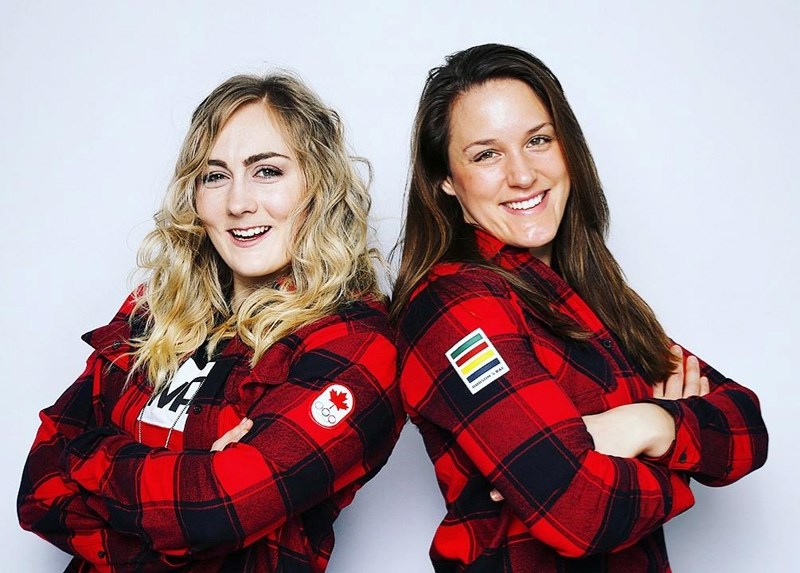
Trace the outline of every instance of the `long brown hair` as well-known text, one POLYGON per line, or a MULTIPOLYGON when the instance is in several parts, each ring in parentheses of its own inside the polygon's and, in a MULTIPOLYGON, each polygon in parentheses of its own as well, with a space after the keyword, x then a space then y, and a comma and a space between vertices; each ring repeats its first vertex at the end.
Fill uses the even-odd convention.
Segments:
POLYGON ((558 335, 575 339, 586 338, 579 326, 552 310, 543 292, 527 282, 484 259, 479 253, 470 227, 465 221, 457 199, 443 192, 440 186, 450 173, 447 154, 451 111, 457 96, 494 79, 517 79, 528 85, 548 110, 564 154, 571 183, 569 198, 552 249, 552 265, 575 291, 583 298, 618 339, 627 355, 651 383, 666 379, 672 369, 669 340, 652 310, 627 283, 620 267, 606 246, 609 212, 595 164, 577 120, 555 75, 536 56, 512 46, 487 44, 470 48, 449 56, 444 65, 433 69, 429 74, 419 103, 412 139, 412 163, 404 226, 401 239, 394 249, 402 248, 399 271, 393 290, 391 318, 396 320, 416 287, 438 261, 461 261, 488 268, 504 277, 512 287, 558 335))

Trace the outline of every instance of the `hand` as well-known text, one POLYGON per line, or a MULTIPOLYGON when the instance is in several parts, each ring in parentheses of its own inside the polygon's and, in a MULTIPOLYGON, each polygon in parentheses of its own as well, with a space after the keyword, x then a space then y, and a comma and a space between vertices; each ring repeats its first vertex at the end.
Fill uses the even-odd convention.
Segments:
MULTIPOLYGON (((667 411, 654 404, 641 403, 620 406, 599 414, 584 416, 583 420, 595 443, 595 450, 603 454, 629 458, 645 455, 651 457, 658 457, 666 453, 675 437, 674 420, 667 411)), ((653 387, 653 397, 673 400, 695 396, 703 396, 709 393, 710 387, 707 377, 700 375, 699 362, 695 356, 688 355, 684 369, 683 350, 679 345, 673 345, 670 350, 676 360, 676 367, 666 382, 658 382, 653 387)), ((489 495, 494 502, 501 502, 505 498, 494 488, 489 495)))
POLYGON ((237 442, 252 428, 253 422, 248 417, 243 418, 239 424, 227 432, 212 444, 211 451, 219 451, 225 448, 228 444, 237 442))
MULTIPOLYGON (((598 414, 583 416, 583 420, 594 441, 595 450, 602 454, 628 458, 632 458, 642 455, 653 457, 661 456, 669 449, 675 437, 675 424, 671 414, 656 404, 646 403, 636 403, 619 406, 598 414)), ((495 489, 489 493, 491 499, 496 502, 503 501, 504 497, 495 489)))
POLYGON ((695 356, 689 355, 686 360, 685 368, 684 370, 683 349, 678 345, 673 345, 669 350, 677 361, 673 372, 665 382, 657 382, 653 387, 653 397, 672 400, 694 396, 703 396, 709 393, 710 389, 708 378, 700 375, 700 369, 699 362, 695 356))
POLYGON ((667 452, 675 437, 675 425, 673 417, 664 409, 653 403, 636 403, 619 406, 598 414, 585 416, 583 420, 594 441, 596 451, 602 454, 628 458, 632 458, 642 455, 656 458, 667 452))

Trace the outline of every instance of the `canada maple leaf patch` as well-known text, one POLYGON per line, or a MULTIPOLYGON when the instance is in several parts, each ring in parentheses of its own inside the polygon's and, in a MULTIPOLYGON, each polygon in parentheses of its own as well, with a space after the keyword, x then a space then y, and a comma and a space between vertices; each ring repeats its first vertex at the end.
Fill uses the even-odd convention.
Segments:
POLYGON ((347 417, 354 410, 354 397, 351 391, 346 387, 340 384, 331 384, 322 391, 313 401, 310 408, 310 414, 313 420, 318 424, 327 428, 331 428, 337 425, 347 417))
POLYGON ((339 392, 335 389, 331 389, 329 394, 330 400, 337 409, 341 411, 344 411, 349 409, 347 402, 348 395, 344 392, 339 392))

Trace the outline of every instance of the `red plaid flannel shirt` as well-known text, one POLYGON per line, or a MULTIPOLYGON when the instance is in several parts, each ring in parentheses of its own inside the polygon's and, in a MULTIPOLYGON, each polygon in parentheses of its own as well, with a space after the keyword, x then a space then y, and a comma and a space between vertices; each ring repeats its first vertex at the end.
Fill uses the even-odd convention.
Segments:
POLYGON ((478 230, 478 244, 483 256, 542 288, 557 309, 583 326, 592 336, 581 343, 554 336, 498 274, 465 264, 438 263, 414 294, 401 319, 398 340, 401 391, 412 420, 420 429, 446 502, 447 514, 438 529, 430 549, 436 572, 597 572, 670 571, 661 525, 694 504, 687 476, 714 485, 728 484, 765 463, 767 438, 756 395, 701 362, 702 373, 710 378, 712 390, 706 397, 658 402, 675 416, 677 438, 669 453, 658 460, 618 458, 597 453, 581 417, 625 404, 651 400, 652 390, 627 360, 616 340, 579 296, 551 269, 524 250, 510 247, 478 230), (452 346, 480 327, 509 367, 509 371, 473 395, 445 355, 452 346), (494 504, 488 493, 496 487, 507 501, 494 504))
POLYGON ((124 389, 129 364, 132 299, 128 299, 110 324, 83 336, 95 349, 83 374, 53 405, 40 413, 42 423, 25 466, 18 502, 19 523, 75 556, 68 571, 239 571, 324 572, 333 544, 332 523, 362 485, 378 472, 389 456, 405 419, 395 378, 395 350, 382 305, 360 302, 304 327, 274 344, 252 370, 249 366, 251 351, 236 337, 214 359, 230 371, 215 395, 204 383, 193 400, 185 427, 183 451, 173 451, 136 442, 136 418, 152 392, 141 376, 135 376, 130 388, 124 389), (352 412, 334 427, 324 427, 312 419, 311 408, 316 399, 331 383, 342 384, 352 392, 352 412), (247 415, 255 424, 241 441, 218 452, 209 452, 213 442, 247 415))

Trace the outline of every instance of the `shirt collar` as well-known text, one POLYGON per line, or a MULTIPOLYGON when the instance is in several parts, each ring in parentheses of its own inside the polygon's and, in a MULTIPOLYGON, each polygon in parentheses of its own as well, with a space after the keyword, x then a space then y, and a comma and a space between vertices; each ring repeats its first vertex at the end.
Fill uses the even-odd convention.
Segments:
POLYGON ((555 280, 559 284, 564 280, 549 266, 531 254, 526 248, 509 245, 480 228, 474 226, 474 233, 477 247, 480 254, 486 259, 506 269, 518 271, 524 269, 538 274, 551 281, 555 280))
POLYGON ((473 227, 476 243, 480 254, 488 260, 494 261, 495 259, 504 248, 514 249, 515 248, 508 245, 482 229, 477 227, 473 227))
POLYGON ((528 249, 508 245, 482 229, 474 228, 475 238, 479 253, 492 262, 513 273, 531 284, 535 285, 550 298, 553 308, 570 317, 590 332, 604 334, 608 332, 598 317, 588 305, 556 271, 531 254, 528 249))

